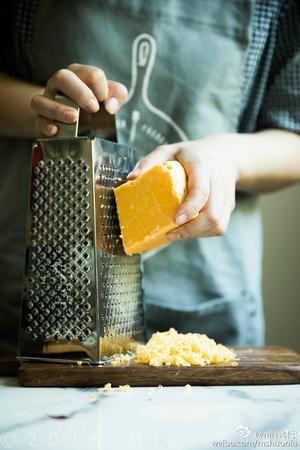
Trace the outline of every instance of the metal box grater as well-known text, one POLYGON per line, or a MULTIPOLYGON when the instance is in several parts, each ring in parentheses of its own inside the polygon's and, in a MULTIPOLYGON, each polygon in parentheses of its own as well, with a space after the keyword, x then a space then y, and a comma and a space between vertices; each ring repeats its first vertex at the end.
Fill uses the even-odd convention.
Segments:
POLYGON ((20 359, 45 359, 53 361, 74 361, 81 359, 99 363, 107 355, 131 348, 132 341, 144 341, 143 312, 141 281, 142 275, 141 260, 139 256, 127 256, 124 252, 121 240, 114 196, 112 189, 124 181, 128 172, 133 168, 135 161, 133 148, 97 138, 77 137, 77 124, 60 126, 59 133, 55 138, 37 140, 33 147, 32 160, 32 169, 27 230, 27 243, 19 351, 20 359))

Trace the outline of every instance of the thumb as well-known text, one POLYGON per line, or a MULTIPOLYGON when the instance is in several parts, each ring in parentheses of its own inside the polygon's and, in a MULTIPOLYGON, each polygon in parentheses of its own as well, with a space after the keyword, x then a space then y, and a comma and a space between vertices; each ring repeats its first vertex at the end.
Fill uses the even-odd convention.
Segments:
POLYGON ((158 147, 151 152, 140 160, 133 169, 127 176, 128 179, 134 179, 136 178, 153 167, 159 164, 175 159, 175 156, 178 151, 178 148, 176 144, 170 145, 162 145, 158 147))

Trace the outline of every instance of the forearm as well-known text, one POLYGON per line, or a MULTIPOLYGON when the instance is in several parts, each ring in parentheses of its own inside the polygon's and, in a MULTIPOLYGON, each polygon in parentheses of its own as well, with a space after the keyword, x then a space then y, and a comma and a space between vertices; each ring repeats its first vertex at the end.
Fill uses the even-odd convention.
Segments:
POLYGON ((248 134, 232 135, 233 142, 232 149, 234 158, 237 164, 237 189, 242 191, 255 192, 267 192, 276 190, 296 182, 300 182, 300 136, 292 132, 281 130, 267 130, 258 133, 248 134))
POLYGON ((0 73, 0 135, 4 136, 32 138, 37 137, 36 122, 36 117, 30 106, 31 100, 34 95, 41 94, 44 88, 39 86, 16 79, 4 73, 0 73))

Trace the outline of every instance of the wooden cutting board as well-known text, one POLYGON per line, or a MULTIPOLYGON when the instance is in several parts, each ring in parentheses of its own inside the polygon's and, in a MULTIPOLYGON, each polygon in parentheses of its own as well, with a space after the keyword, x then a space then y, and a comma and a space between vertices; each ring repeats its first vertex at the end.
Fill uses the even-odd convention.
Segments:
POLYGON ((132 386, 172 386, 189 384, 194 385, 248 385, 271 384, 300 384, 300 355, 289 349, 281 347, 270 346, 261 348, 249 347, 241 347, 235 348, 239 360, 237 366, 227 365, 211 365, 203 367, 151 367, 143 365, 137 365, 114 367, 110 366, 84 365, 57 363, 25 362, 21 364, 19 371, 19 381, 22 386, 47 386, 82 387, 87 386, 100 387, 108 383, 116 386, 128 384, 132 386))

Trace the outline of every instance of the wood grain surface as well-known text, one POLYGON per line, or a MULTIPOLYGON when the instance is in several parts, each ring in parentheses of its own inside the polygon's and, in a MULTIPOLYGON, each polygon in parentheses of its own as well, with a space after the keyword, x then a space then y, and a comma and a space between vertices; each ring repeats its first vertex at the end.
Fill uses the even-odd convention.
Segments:
POLYGON ((61 386, 82 387, 87 386, 100 387, 107 383, 117 386, 127 384, 134 386, 155 386, 159 385, 172 386, 189 384, 194 385, 249 385, 272 384, 300 384, 300 355, 292 350, 281 347, 270 346, 268 347, 236 347, 235 351, 239 359, 237 366, 227 365, 210 365, 203 367, 151 367, 143 365, 119 366, 120 367, 89 365, 84 365, 57 363, 27 362, 22 363, 19 370, 19 381, 22 386, 61 386))

